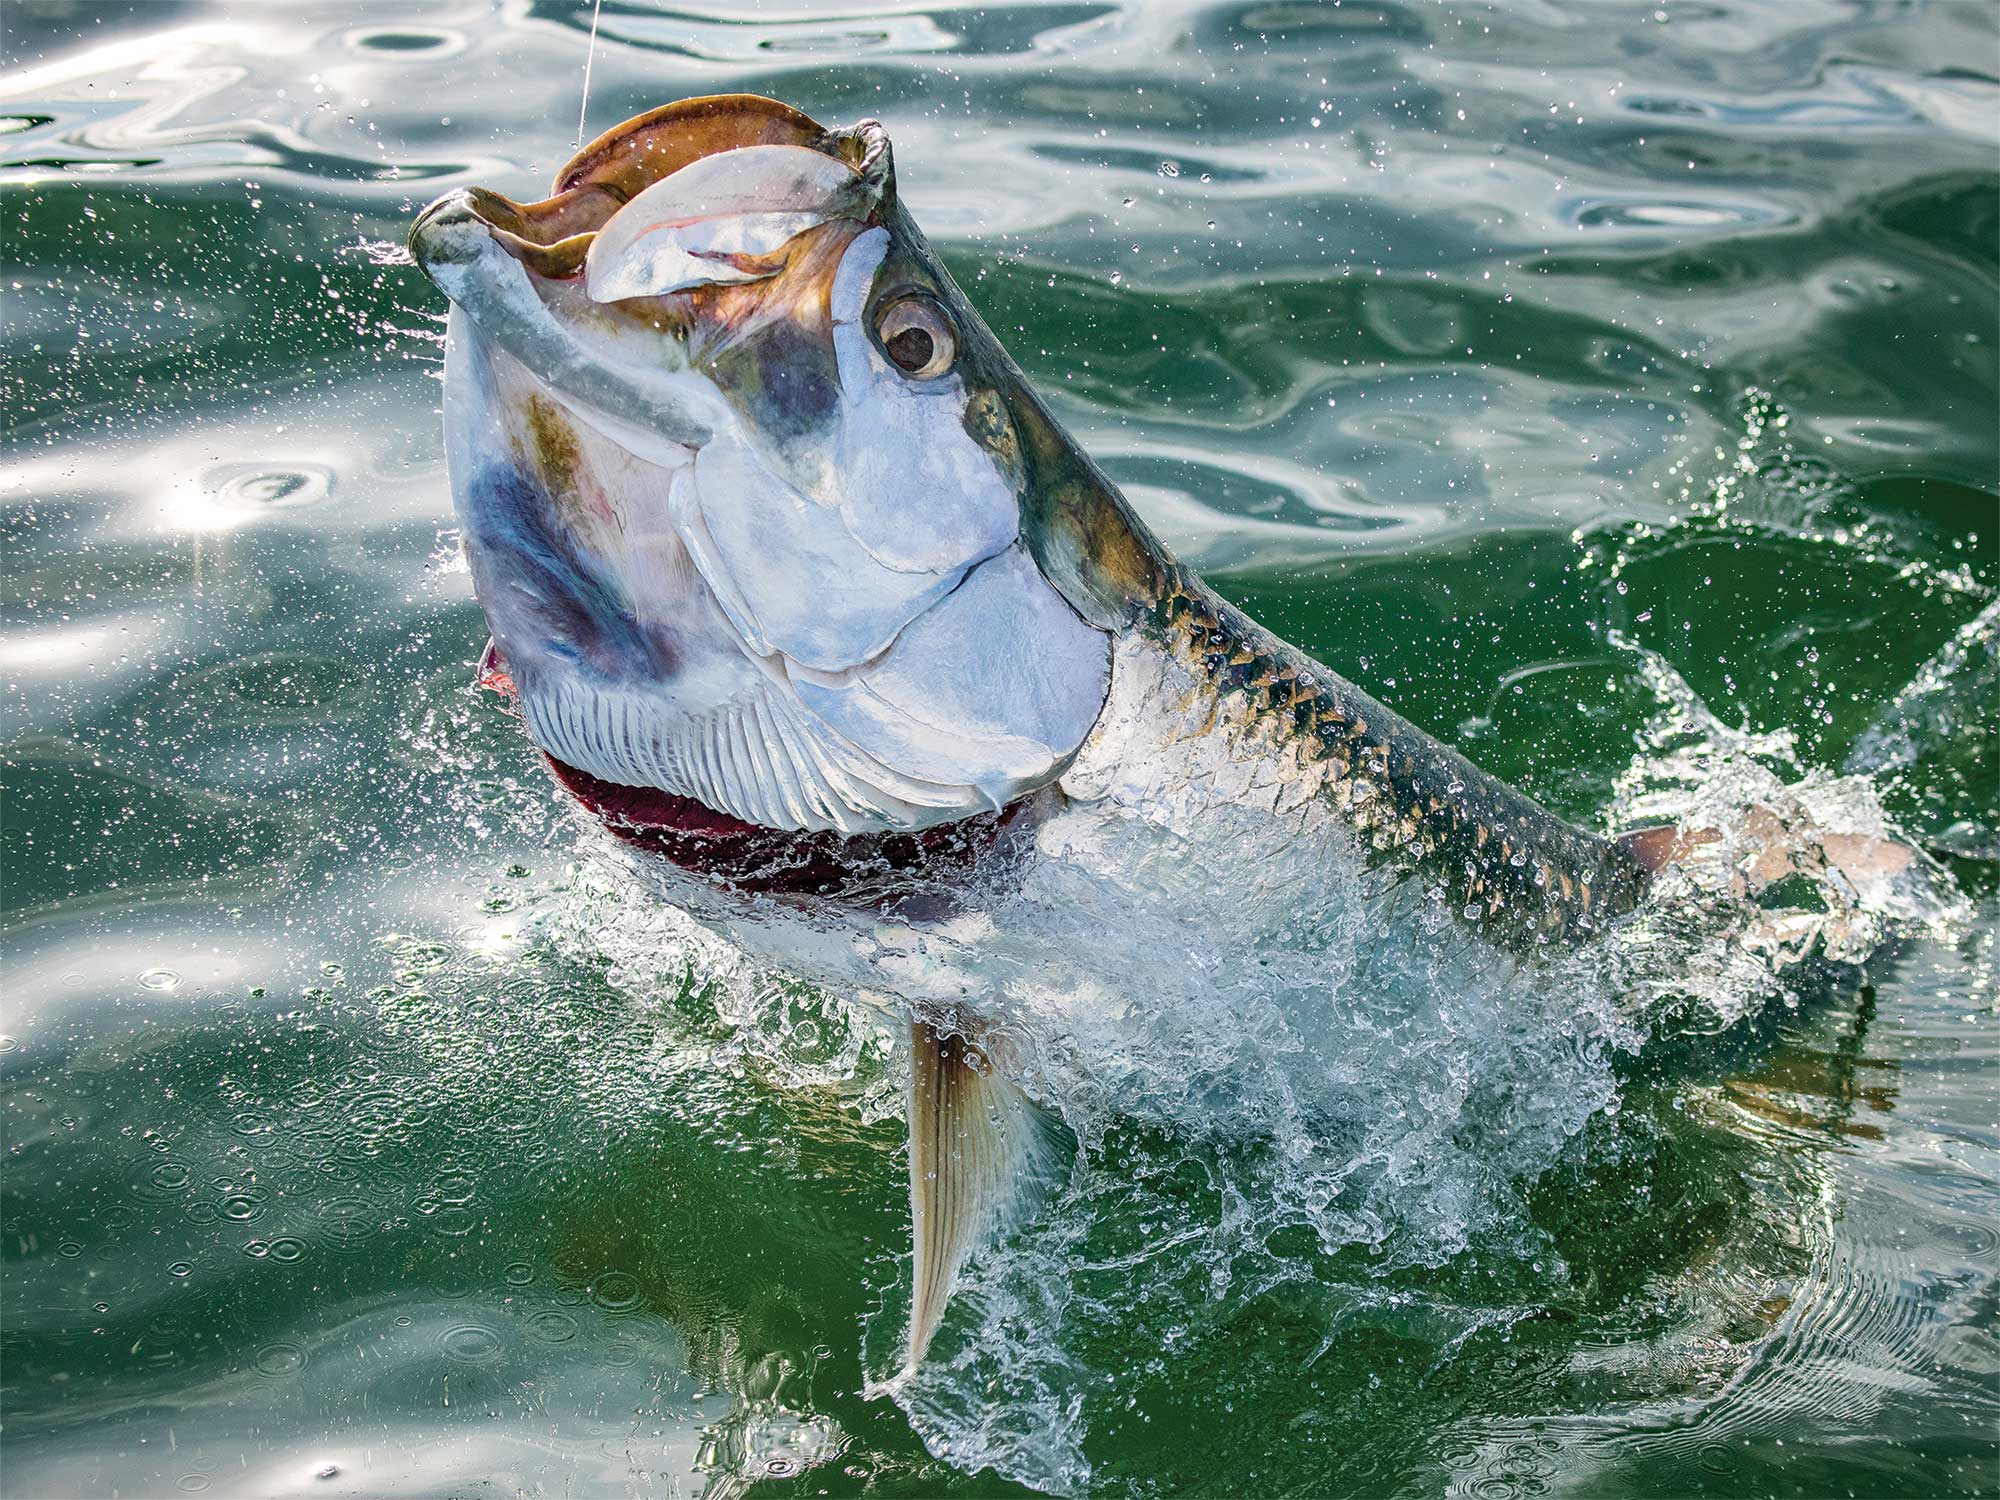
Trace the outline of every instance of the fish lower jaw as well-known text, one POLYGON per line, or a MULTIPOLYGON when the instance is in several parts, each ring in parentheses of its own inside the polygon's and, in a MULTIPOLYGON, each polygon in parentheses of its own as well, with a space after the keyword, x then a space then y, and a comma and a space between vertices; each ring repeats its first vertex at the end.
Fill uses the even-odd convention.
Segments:
POLYGON ((971 868, 1024 815, 1041 804, 1029 797, 999 810, 907 832, 802 831, 768 828, 722 813, 694 799, 654 789, 606 782, 543 752, 555 779, 581 806, 623 842, 749 894, 885 899, 901 878, 918 871, 926 878, 971 868))
POLYGON ((529 671, 515 675, 523 717, 531 739, 548 757, 603 784, 687 801, 720 816, 764 830, 845 835, 908 833, 996 811, 1032 786, 988 788, 930 782, 898 772, 826 727, 769 676, 750 680, 727 701, 699 713, 683 713, 654 694, 587 683, 562 674, 529 671))

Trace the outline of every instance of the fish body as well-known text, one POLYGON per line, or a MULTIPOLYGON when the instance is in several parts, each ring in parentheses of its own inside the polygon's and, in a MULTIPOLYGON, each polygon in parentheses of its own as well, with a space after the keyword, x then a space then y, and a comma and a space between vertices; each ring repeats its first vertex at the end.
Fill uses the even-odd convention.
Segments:
POLYGON ((1108 796, 1180 823, 1218 805, 1249 807, 1332 834, 1325 846, 1376 872, 1375 886, 1399 878, 1425 881, 1463 923, 1494 944, 1516 951, 1581 936, 1636 907, 1650 872, 1631 847, 1575 828, 1488 774, 1329 669, 1258 626, 1175 562, 1163 561, 1157 591, 1118 640, 1104 728, 1062 782, 1073 795, 1108 796))
MULTIPOLYGON (((1241 614, 1168 553, 1044 406, 924 240, 897 194, 888 139, 874 123, 832 132, 776 101, 731 96, 685 101, 631 120, 585 148, 539 204, 462 191, 427 208, 410 236, 417 260, 452 301, 445 392, 447 461, 476 591, 493 635, 486 677, 516 695, 527 731, 566 788, 620 833, 737 890, 864 902, 949 881, 998 846, 1034 858, 1033 829, 1054 805, 1098 805, 1168 825, 1250 814, 1355 868, 1361 889, 1405 891, 1513 959, 1582 937, 1636 906, 1668 844, 1604 839, 1563 822, 1241 614)), ((908 1358, 920 1359, 964 1256, 1046 1154, 1044 1132, 983 1035, 976 996, 950 1014, 912 1017, 911 1178, 917 1265, 908 1358)))

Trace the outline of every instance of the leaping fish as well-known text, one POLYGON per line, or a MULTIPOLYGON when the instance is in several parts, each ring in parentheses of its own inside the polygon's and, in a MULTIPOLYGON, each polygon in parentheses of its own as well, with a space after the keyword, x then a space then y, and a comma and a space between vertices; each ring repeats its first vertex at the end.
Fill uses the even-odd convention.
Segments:
MULTIPOLYGON (((409 235, 415 259, 452 304, 444 384, 447 463, 475 591, 492 632, 482 675, 515 695, 527 731, 563 786, 620 833, 735 890, 853 899, 886 869, 938 874, 1016 836, 1054 800, 1116 802, 1149 818, 1198 819, 1222 804, 1328 832, 1328 857, 1441 893, 1451 921, 1515 957, 1582 941, 1638 906, 1653 875, 1714 833, 1660 826, 1614 840, 1571 826, 1234 609, 1159 543, 1115 486, 1058 424, 926 242, 898 194, 889 138, 876 121, 832 131, 776 100, 736 94, 683 100, 629 120, 581 149, 539 203, 459 190, 426 208, 409 235)), ((966 1255, 1034 1150, 1033 1109, 967 1024, 912 1017, 908 1145, 915 1267, 906 1361, 921 1361, 966 1255)))

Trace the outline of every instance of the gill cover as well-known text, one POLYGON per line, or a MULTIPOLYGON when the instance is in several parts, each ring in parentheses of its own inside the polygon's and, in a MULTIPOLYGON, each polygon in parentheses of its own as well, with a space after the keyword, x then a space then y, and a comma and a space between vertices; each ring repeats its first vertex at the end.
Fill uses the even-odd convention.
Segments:
POLYGON ((524 206, 482 191, 450 195, 424 212, 410 238, 419 262, 453 301, 445 378, 448 461, 476 591, 519 693, 529 733, 548 754, 608 781, 664 789, 766 827, 852 832, 919 828, 1002 805, 1058 777, 1095 723, 1108 691, 1109 641, 1051 587, 1021 532, 1030 481, 1012 416, 1012 370, 897 203, 887 141, 873 124, 834 134, 774 101, 734 97, 685 101, 625 123, 583 150, 546 201, 524 206), (891 354, 882 329, 917 329, 891 354))

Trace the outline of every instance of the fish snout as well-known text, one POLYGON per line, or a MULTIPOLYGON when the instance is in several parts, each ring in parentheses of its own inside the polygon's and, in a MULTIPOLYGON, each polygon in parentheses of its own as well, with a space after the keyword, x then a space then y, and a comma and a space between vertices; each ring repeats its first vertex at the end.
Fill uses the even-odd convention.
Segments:
POLYGON ((591 242, 612 205, 600 202, 604 195, 593 188, 576 190, 526 206, 497 193, 477 187, 456 190, 437 199, 420 213, 407 238, 412 255, 435 283, 446 268, 469 266, 485 253, 486 245, 497 245, 532 273, 550 279, 566 279, 580 273, 591 242))
POLYGON ((472 190, 457 190, 434 201, 419 214, 407 237, 408 247, 419 266, 435 279, 436 269, 443 266, 468 264, 477 256, 479 243, 486 238, 488 226, 474 207, 472 190))

